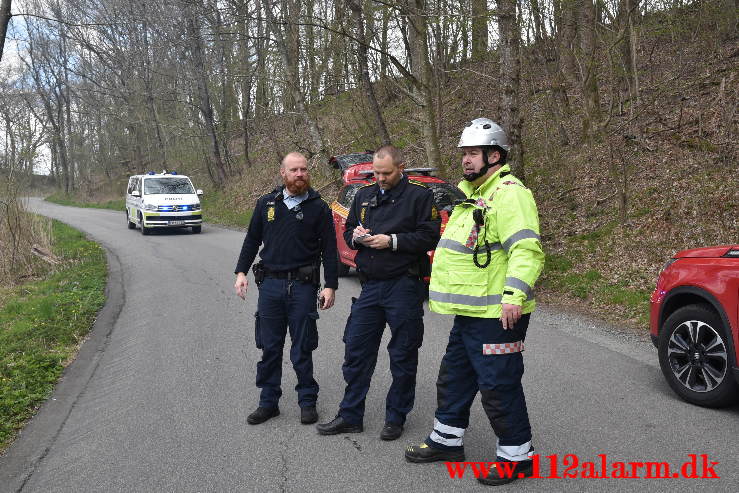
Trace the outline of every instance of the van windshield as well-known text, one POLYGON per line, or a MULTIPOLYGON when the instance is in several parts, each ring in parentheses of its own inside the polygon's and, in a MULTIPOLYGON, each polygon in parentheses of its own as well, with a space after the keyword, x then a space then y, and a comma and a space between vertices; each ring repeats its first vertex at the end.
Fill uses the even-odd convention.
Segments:
POLYGON ((187 178, 148 178, 144 180, 144 194, 148 195, 159 194, 193 194, 194 191, 192 186, 187 178))

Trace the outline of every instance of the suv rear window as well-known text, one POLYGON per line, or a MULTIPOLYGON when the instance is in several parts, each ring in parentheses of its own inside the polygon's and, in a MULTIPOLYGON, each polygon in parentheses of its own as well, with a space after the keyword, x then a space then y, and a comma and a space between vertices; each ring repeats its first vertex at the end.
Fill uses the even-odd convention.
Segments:
POLYGON ((446 183, 428 183, 427 181, 426 185, 433 190, 435 204, 438 209, 450 212, 453 208, 456 202, 460 200, 465 200, 465 196, 463 192, 453 185, 446 183))
POLYGON ((338 198, 338 202, 343 206, 347 208, 350 208, 352 201, 357 192, 357 190, 364 185, 359 184, 357 185, 349 185, 344 188, 341 192, 338 198))

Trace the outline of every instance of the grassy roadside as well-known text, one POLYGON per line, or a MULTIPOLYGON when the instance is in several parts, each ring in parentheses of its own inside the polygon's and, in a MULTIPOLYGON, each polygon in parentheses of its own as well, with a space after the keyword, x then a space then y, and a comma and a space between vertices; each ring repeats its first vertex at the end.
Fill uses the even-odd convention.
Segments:
POLYGON ((589 310, 610 321, 645 330, 649 325, 649 299, 657 278, 641 277, 635 281, 629 281, 628 278, 604 274, 596 267, 600 259, 611 254, 613 247, 612 223, 591 233, 577 235, 567 240, 557 252, 547 252, 545 267, 536 288, 542 301, 552 304, 567 305, 580 307, 585 306, 589 310))
POLYGON ((63 369, 72 361, 104 302, 104 292, 106 281, 106 261, 103 249, 96 243, 86 240, 81 233, 57 221, 52 221, 53 253, 61 262, 39 280, 0 290, 0 297, 3 301, 0 311, 0 452, 7 448, 17 432, 50 394, 63 369))
POLYGON ((76 197, 62 193, 56 193, 46 197, 45 200, 54 203, 61 205, 71 206, 85 208, 97 208, 124 211, 125 207, 125 200, 123 199, 110 200, 105 202, 83 202, 75 199, 76 197))
POLYGON ((221 192, 209 192, 201 197, 201 205, 204 219, 210 222, 230 227, 247 228, 252 215, 253 209, 249 208, 241 209, 236 208, 229 197, 227 197, 221 192))

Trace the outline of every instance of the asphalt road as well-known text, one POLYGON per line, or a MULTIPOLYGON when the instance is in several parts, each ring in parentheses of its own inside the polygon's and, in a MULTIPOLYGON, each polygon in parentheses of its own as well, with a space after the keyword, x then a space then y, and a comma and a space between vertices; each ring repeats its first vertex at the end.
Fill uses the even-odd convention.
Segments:
MULTIPOLYGON (((329 437, 318 436, 313 426, 300 425, 294 377, 286 352, 280 417, 258 426, 246 425, 246 417, 256 406, 255 367, 260 355, 254 344, 252 316, 256 305, 255 288, 245 302, 233 295, 233 268, 245 234, 208 225, 199 236, 184 232, 162 232, 146 237, 126 229, 123 212, 62 207, 32 198, 30 208, 82 230, 107 248, 110 267, 108 302, 77 361, 69 367, 53 396, 0 461, 0 491, 46 492, 129 491, 209 492, 214 491, 370 491, 456 491, 484 489, 471 475, 451 480, 444 464, 411 465, 402 460, 405 445, 419 442, 429 432, 435 407, 435 379, 452 319, 425 311, 426 334, 420 357, 416 404, 407 422, 405 434, 396 442, 381 442, 378 436, 383 423, 385 394, 390 382, 385 338, 368 398, 364 433, 329 437)), ((555 454, 562 474, 564 454, 576 454, 581 462, 601 460, 598 454, 606 454, 608 462, 666 461, 676 470, 692 454, 708 454, 720 479, 527 479, 502 488, 529 491, 674 491, 681 488, 739 492, 739 408, 709 410, 685 404, 672 393, 660 373, 649 339, 542 306, 532 318, 527 338, 525 387, 536 449, 542 456, 542 476, 549 475, 551 459, 543 457, 555 454)), ((319 349, 314 353, 321 422, 333 418, 343 392, 341 337, 351 297, 360 291, 356 277, 342 278, 335 308, 321 313, 319 349)), ((465 443, 468 461, 494 461, 495 439, 478 400, 474 405, 465 443)))

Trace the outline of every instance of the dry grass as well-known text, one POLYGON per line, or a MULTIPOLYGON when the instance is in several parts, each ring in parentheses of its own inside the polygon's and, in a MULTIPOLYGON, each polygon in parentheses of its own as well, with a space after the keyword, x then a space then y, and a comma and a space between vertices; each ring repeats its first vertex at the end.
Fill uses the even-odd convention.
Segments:
POLYGON ((5 179, 0 185, 0 287, 9 287, 32 279, 44 269, 44 264, 55 264, 58 260, 51 252, 51 220, 27 212, 18 196, 18 189, 16 185, 5 179))

